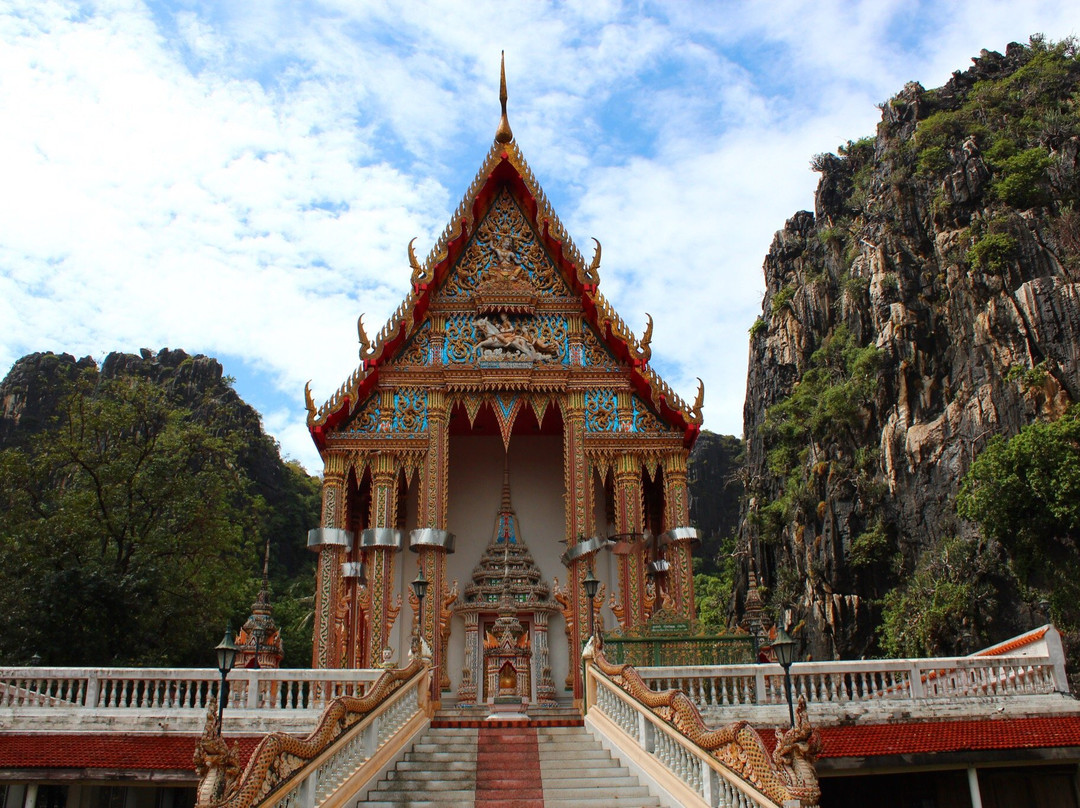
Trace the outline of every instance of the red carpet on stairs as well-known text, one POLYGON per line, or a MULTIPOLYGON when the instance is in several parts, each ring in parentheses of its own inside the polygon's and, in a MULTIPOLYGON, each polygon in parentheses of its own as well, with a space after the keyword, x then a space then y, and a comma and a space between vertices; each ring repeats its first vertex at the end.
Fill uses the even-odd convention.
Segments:
POLYGON ((478 733, 475 797, 475 808, 544 808, 544 801, 536 729, 524 726, 520 727, 481 728, 478 733))

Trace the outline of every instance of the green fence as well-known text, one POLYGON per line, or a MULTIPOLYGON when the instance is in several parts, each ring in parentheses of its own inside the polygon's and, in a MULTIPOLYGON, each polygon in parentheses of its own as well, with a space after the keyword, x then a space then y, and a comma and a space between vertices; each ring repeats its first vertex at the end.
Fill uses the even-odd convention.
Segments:
POLYGON ((603 638, 604 653, 609 662, 617 664, 628 663, 637 667, 697 666, 754 663, 757 659, 757 641, 753 636, 731 635, 725 636, 669 637, 641 637, 633 638, 614 636, 603 638))

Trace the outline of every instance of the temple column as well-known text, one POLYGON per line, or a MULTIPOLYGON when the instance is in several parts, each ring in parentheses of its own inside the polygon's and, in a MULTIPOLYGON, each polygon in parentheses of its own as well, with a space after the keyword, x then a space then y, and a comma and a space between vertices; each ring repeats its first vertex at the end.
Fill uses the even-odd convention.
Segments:
POLYGON ((664 465, 664 555, 670 566, 667 576, 667 588, 677 614, 687 619, 693 618, 695 613, 691 548, 691 544, 696 533, 687 530, 671 532, 674 528, 684 528, 689 526, 689 500, 687 484, 687 452, 679 452, 667 456, 664 465))
POLYGON ((346 560, 352 537, 345 529, 345 490, 344 455, 330 452, 325 458, 322 491, 322 508, 321 527, 308 532, 308 547, 318 553, 314 615, 314 636, 312 666, 316 668, 336 668, 345 665, 344 649, 347 643, 349 627, 349 607, 342 575, 342 565, 346 560))
MULTIPOLYGON (((583 391, 571 391, 566 394, 563 404, 564 432, 564 479, 566 494, 566 538, 568 550, 590 534, 591 496, 591 483, 588 464, 585 454, 585 397, 583 391)), ((567 622, 571 672, 567 679, 572 685, 575 703, 582 697, 582 672, 579 662, 584 633, 587 629, 588 600, 585 595, 583 585, 589 561, 587 556, 580 556, 569 563, 566 592, 574 619, 567 622)))
POLYGON ((394 557, 401 548, 401 533, 396 530, 398 489, 397 480, 399 469, 397 458, 388 452, 382 452, 375 457, 372 466, 372 492, 369 528, 362 531, 360 539, 367 563, 367 584, 364 596, 364 609, 368 616, 366 653, 362 664, 368 667, 377 666, 382 660, 382 650, 388 646, 391 630, 400 609, 401 599, 397 589, 394 571, 394 557))
POLYGON ((461 682, 458 693, 458 702, 475 704, 479 702, 478 685, 480 681, 479 644, 478 626, 479 621, 477 612, 470 611, 464 613, 465 631, 465 654, 461 682))
POLYGON ((639 459, 634 454, 622 453, 616 459, 614 473, 614 505, 616 534, 625 537, 629 544, 628 553, 619 555, 619 580, 623 627, 632 628, 647 622, 650 615, 652 598, 647 595, 646 579, 647 549, 646 542, 639 540, 643 530, 643 506, 642 473, 639 459))
POLYGON ((421 474, 419 497, 418 530, 413 531, 410 548, 419 553, 418 563, 429 583, 429 596, 425 598, 419 622, 422 634, 431 649, 433 672, 431 697, 436 706, 441 702, 441 691, 450 689, 450 677, 445 664, 446 656, 443 625, 451 616, 447 609, 453 599, 446 580, 446 555, 453 550, 453 535, 446 531, 447 493, 449 442, 449 415, 447 398, 444 390, 429 390, 427 395, 428 447, 421 474))
POLYGON ((536 701, 542 705, 556 702, 555 686, 552 678, 548 639, 548 628, 549 614, 544 611, 536 611, 534 615, 533 638, 533 662, 534 680, 536 684, 536 701))

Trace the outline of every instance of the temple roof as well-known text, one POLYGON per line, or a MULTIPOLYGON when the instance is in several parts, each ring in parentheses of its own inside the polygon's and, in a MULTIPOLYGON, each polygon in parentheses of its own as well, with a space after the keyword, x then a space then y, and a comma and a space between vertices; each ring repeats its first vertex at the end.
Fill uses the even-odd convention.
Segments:
MULTIPOLYGON (((508 192, 573 300, 580 307, 583 321, 594 331, 612 357, 624 367, 633 390, 671 429, 682 432, 687 446, 693 443, 702 422, 703 386, 692 406, 684 401, 650 368, 652 319, 639 339, 598 290, 601 249, 598 241, 593 259, 587 263, 560 221, 513 138, 505 112, 505 77, 500 95, 504 112, 494 141, 477 174, 439 239, 423 262, 418 259, 410 242, 408 251, 411 268, 411 291, 374 338, 370 340, 358 321, 362 362, 326 403, 316 408, 309 387, 305 391, 309 430, 320 450, 325 448, 326 435, 351 418, 376 389, 381 372, 426 323, 429 310, 498 199, 508 192)), ((521 299, 517 309, 528 309, 530 301, 521 299)), ((503 311, 514 311, 513 306, 503 303, 503 311)))

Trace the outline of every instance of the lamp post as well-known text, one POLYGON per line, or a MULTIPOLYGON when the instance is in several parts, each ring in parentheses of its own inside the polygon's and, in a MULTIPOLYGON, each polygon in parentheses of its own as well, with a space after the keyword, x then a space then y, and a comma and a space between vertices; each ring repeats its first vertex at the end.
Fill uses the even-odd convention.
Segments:
POLYGON ((238 648, 234 643, 234 637, 231 624, 227 624, 223 640, 216 646, 218 669, 221 674, 221 685, 219 692, 218 726, 220 735, 222 726, 223 712, 228 693, 227 675, 234 665, 238 648))
POLYGON ((786 699, 789 709, 790 726, 794 727, 795 723, 790 676, 790 668, 794 661, 796 641, 780 627, 772 644, 778 662, 784 670, 786 699))
POLYGON ((590 567, 583 582, 585 594, 589 600, 589 637, 592 638, 594 634, 594 628, 595 614, 594 603, 600 582, 594 575, 592 568, 590 567))
POLYGON ((416 632, 422 636, 422 605, 429 583, 424 574, 422 566, 421 566, 416 577, 411 583, 412 589, 418 601, 417 614, 417 625, 416 632))

